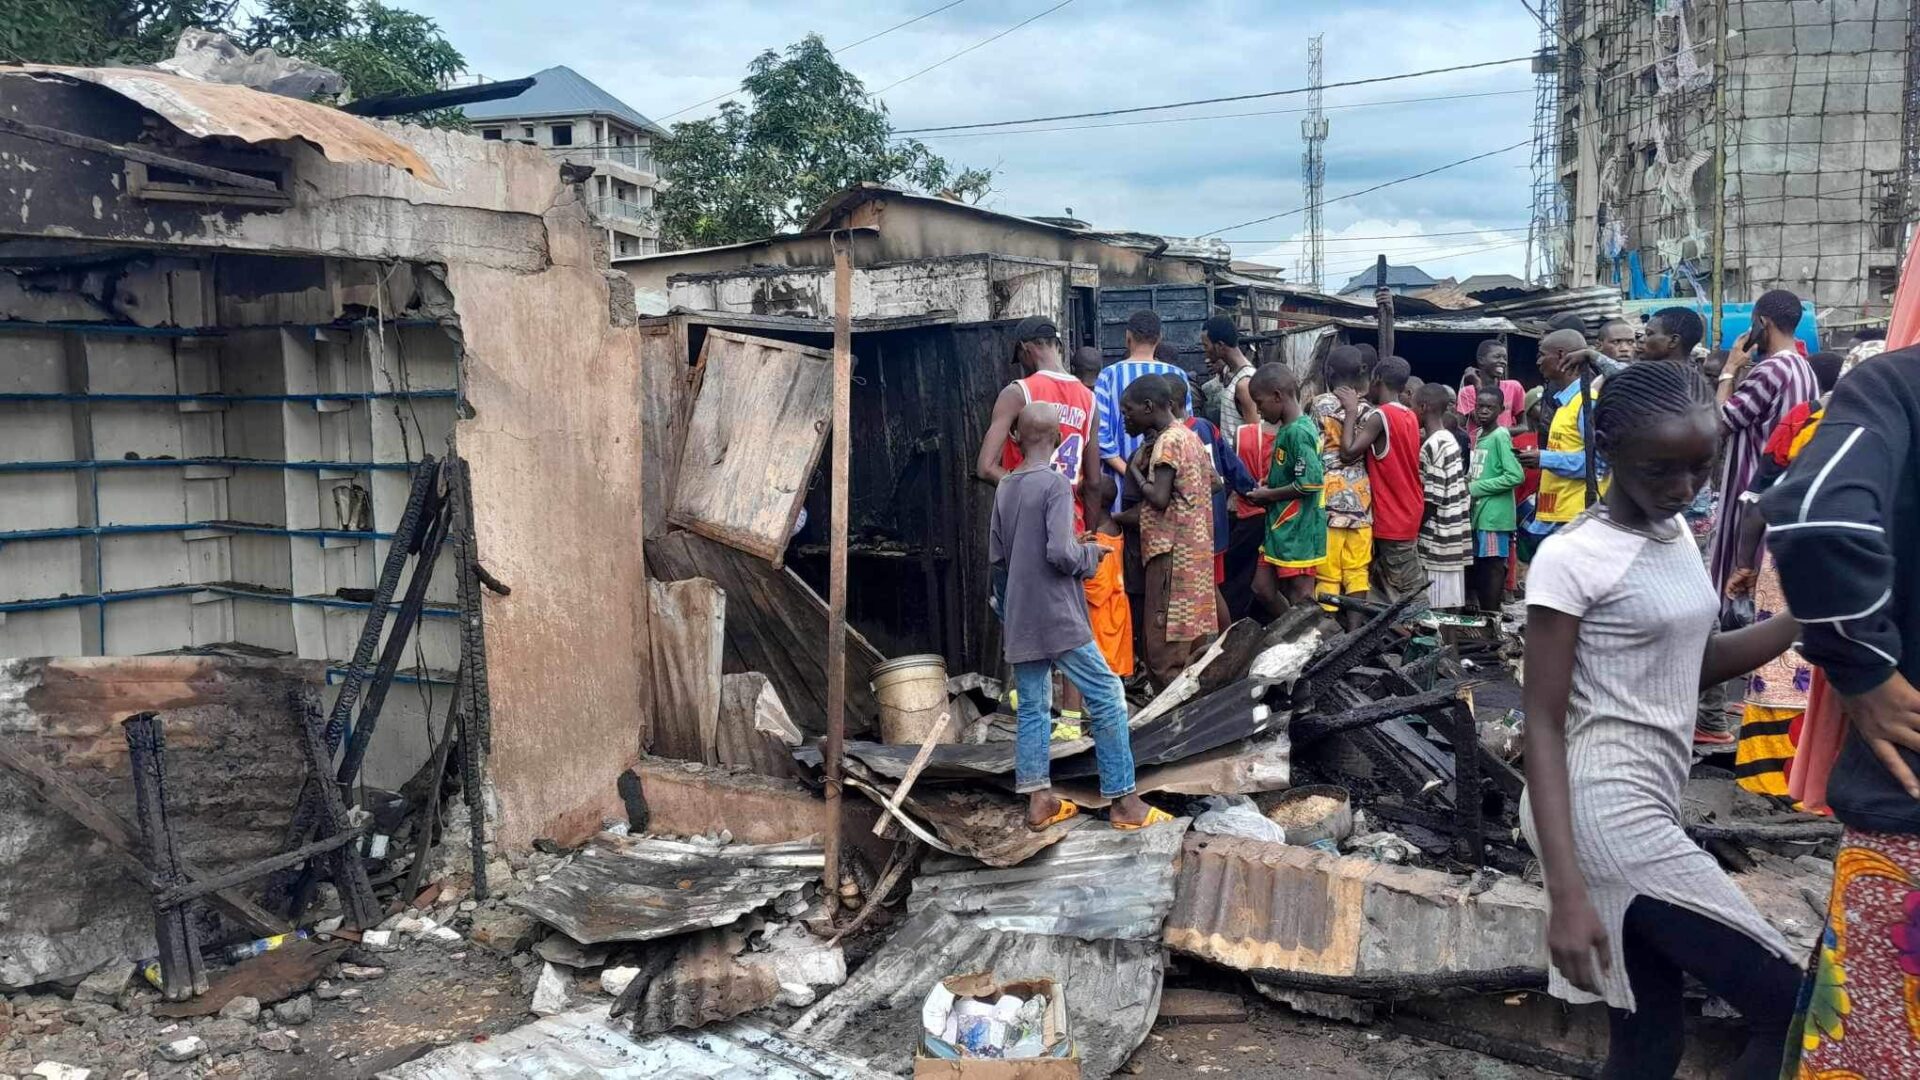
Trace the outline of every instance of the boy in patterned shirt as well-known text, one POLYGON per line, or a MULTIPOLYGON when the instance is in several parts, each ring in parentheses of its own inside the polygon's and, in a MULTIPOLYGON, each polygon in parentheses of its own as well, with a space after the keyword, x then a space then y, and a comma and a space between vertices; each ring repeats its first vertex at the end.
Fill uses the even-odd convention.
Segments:
MULTIPOLYGON (((1324 501, 1328 522, 1326 560, 1318 567, 1318 595, 1344 595, 1364 601, 1370 589, 1369 572, 1372 556, 1372 495, 1364 446, 1349 455, 1344 448, 1345 416, 1336 388, 1350 388, 1357 397, 1365 391, 1368 378, 1359 349, 1351 346, 1336 346, 1325 359, 1326 391, 1313 399, 1309 412, 1321 432, 1323 472, 1325 476, 1324 501)), ((1363 613, 1348 608, 1335 616, 1350 629, 1357 628, 1364 619, 1363 613)), ((1372 411, 1372 405, 1361 401, 1358 414, 1362 422, 1372 411)))

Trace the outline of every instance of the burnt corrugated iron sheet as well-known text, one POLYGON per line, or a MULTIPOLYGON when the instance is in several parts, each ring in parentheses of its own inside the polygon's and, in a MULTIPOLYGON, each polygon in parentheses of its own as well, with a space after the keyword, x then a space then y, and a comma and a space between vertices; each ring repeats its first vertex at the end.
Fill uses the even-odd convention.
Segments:
POLYGON ((612 941, 644 941, 690 931, 723 926, 780 897, 801 891, 819 880, 825 861, 820 847, 808 842, 755 845, 688 842, 601 833, 549 880, 511 903, 585 944, 612 941))
POLYGON ((737 957, 745 945, 746 934, 740 927, 727 927, 689 936, 667 968, 653 981, 632 1021, 636 1034, 654 1034, 674 1029, 696 1030, 716 1021, 729 1019, 771 1004, 780 990, 771 968, 739 964, 737 957))
POLYGON ((1068 1031, 1082 1052, 1082 1075, 1092 1080, 1112 1075, 1145 1039, 1158 1013, 1167 953, 1158 941, 1117 939, 1090 941, 1072 937, 993 930, 930 906, 912 915, 843 985, 808 1009, 789 1030, 792 1034, 860 1056, 889 1071, 905 1074, 912 1070, 911 1052, 920 1032, 920 1006, 930 988, 950 975, 989 972, 1000 982, 1039 977, 1053 978, 1062 988, 1068 1011, 1068 1031))
POLYGON ((417 151, 365 120, 334 108, 237 85, 207 82, 143 68, 95 68, 39 65, 0 68, 0 75, 65 78, 99 85, 155 113, 186 134, 199 138, 218 136, 236 138, 249 143, 299 139, 316 146, 330 160, 343 163, 368 162, 401 168, 424 182, 444 187, 432 168, 417 151))
POLYGON ((1069 936, 1093 940, 1113 938, 1155 940, 1173 902, 1176 864, 1189 821, 1181 819, 1132 832, 1096 825, 1078 829, 1020 865, 990 869, 970 859, 929 855, 907 901, 910 912, 932 906, 968 919, 986 929, 1069 936))
POLYGON ((1383 864, 1365 858, 1325 854, 1308 848, 1230 837, 1188 835, 1181 858, 1174 903, 1163 928, 1167 946, 1243 971, 1324 979, 1330 988, 1342 979, 1362 983, 1412 976, 1431 977, 1544 969, 1545 904, 1542 890, 1510 878, 1476 892, 1468 879, 1436 871, 1383 864))
POLYGON ((1512 319, 1545 323, 1560 315, 1571 313, 1580 316, 1588 333, 1593 333, 1605 320, 1621 317, 1624 312, 1621 294, 1617 286, 1597 285, 1588 287, 1540 291, 1513 299, 1487 303, 1477 310, 1482 314, 1505 316, 1512 319))
POLYGON ((384 1080, 580 1080, 589 1076, 603 1080, 659 1080, 664 1077, 750 1077, 756 1080, 887 1080, 886 1075, 844 1055, 743 1022, 713 1025, 694 1033, 669 1033, 639 1040, 626 1035, 624 1021, 608 1021, 604 1003, 547 1017, 482 1042, 463 1041, 438 1049, 419 1059, 378 1074, 384 1080))

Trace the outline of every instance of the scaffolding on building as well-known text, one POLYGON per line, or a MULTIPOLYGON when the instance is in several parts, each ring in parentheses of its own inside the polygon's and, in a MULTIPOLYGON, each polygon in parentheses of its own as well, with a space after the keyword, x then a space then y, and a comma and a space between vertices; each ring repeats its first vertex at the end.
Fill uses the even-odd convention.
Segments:
POLYGON ((1532 130, 1532 200, 1524 270, 1526 282, 1549 286, 1560 284, 1560 253, 1565 225, 1560 147, 1561 137, 1559 0, 1540 0, 1541 6, 1535 14, 1540 24, 1540 47, 1533 62, 1536 101, 1532 130))

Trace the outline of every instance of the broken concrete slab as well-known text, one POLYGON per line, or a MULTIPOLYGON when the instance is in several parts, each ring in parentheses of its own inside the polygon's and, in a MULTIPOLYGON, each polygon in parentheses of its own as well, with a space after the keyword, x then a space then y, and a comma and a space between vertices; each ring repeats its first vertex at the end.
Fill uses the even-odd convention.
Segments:
MULTIPOLYGON (((645 822, 635 822, 636 831, 675 836, 701 836, 727 831, 737 843, 768 844, 798 841, 822 842, 825 835, 825 804, 820 796, 800 782, 740 770, 652 758, 640 761, 627 772, 644 808, 645 822)), ((862 799, 843 800, 846 836, 875 865, 883 864, 892 845, 871 835, 879 810, 862 799)))
POLYGON ((500 955, 507 956, 528 949, 539 931, 538 921, 523 912, 499 906, 490 905, 471 912, 471 927, 468 934, 470 940, 500 955))
POLYGON ((545 963, 536 984, 529 1010, 537 1016, 551 1016, 566 1011, 570 1004, 571 994, 570 980, 562 969, 551 963, 545 963))
POLYGON ((687 842, 601 833, 548 880, 511 903, 581 942, 642 941, 731 923, 752 910, 816 884, 825 860, 820 848, 808 842, 763 845, 687 842))
POLYGON ((607 946, 582 944, 563 934, 551 933, 534 945, 535 954, 545 962, 575 969, 597 968, 605 964, 611 951, 607 946))
POLYGON ((124 959, 111 961, 82 980, 75 990, 74 997, 75 1002, 90 1002, 117 1006, 123 993, 127 990, 135 972, 134 964, 124 959))

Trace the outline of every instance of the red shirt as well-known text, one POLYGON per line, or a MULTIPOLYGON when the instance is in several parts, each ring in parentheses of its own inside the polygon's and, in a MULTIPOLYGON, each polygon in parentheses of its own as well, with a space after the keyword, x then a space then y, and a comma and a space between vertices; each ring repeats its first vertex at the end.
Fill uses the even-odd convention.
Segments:
MULTIPOLYGON (((1037 401, 1055 403, 1059 408, 1061 441, 1053 456, 1052 467, 1068 479, 1076 492, 1074 503, 1076 533, 1085 532, 1084 510, 1078 495, 1082 477, 1082 457, 1091 443, 1094 403, 1092 392, 1075 378, 1064 372, 1040 371, 1015 382, 1029 404, 1037 401)), ((1010 436, 1003 447, 1002 466, 1009 471, 1018 468, 1024 459, 1016 442, 1010 436)))
MULTIPOLYGON (((1259 422, 1242 424, 1234 433, 1234 451, 1256 481, 1264 482, 1271 459, 1272 449, 1278 431, 1265 431, 1259 422)), ((1243 519, 1263 516, 1266 508, 1247 502, 1236 494, 1229 498, 1235 517, 1243 519)))
MULTIPOLYGON (((1514 495, 1517 504, 1536 494, 1540 483, 1540 469, 1524 469, 1522 484, 1515 490, 1514 495)), ((1532 431, 1512 434, 1512 446, 1515 451, 1526 450, 1538 450, 1540 442, 1539 433, 1532 431)))
POLYGON ((1373 499, 1374 539, 1401 542, 1416 540, 1424 508, 1424 491, 1420 475, 1418 459, 1421 443, 1421 425, 1414 411, 1399 402, 1390 402, 1378 408, 1386 429, 1387 451, 1368 456, 1368 470, 1373 499))

